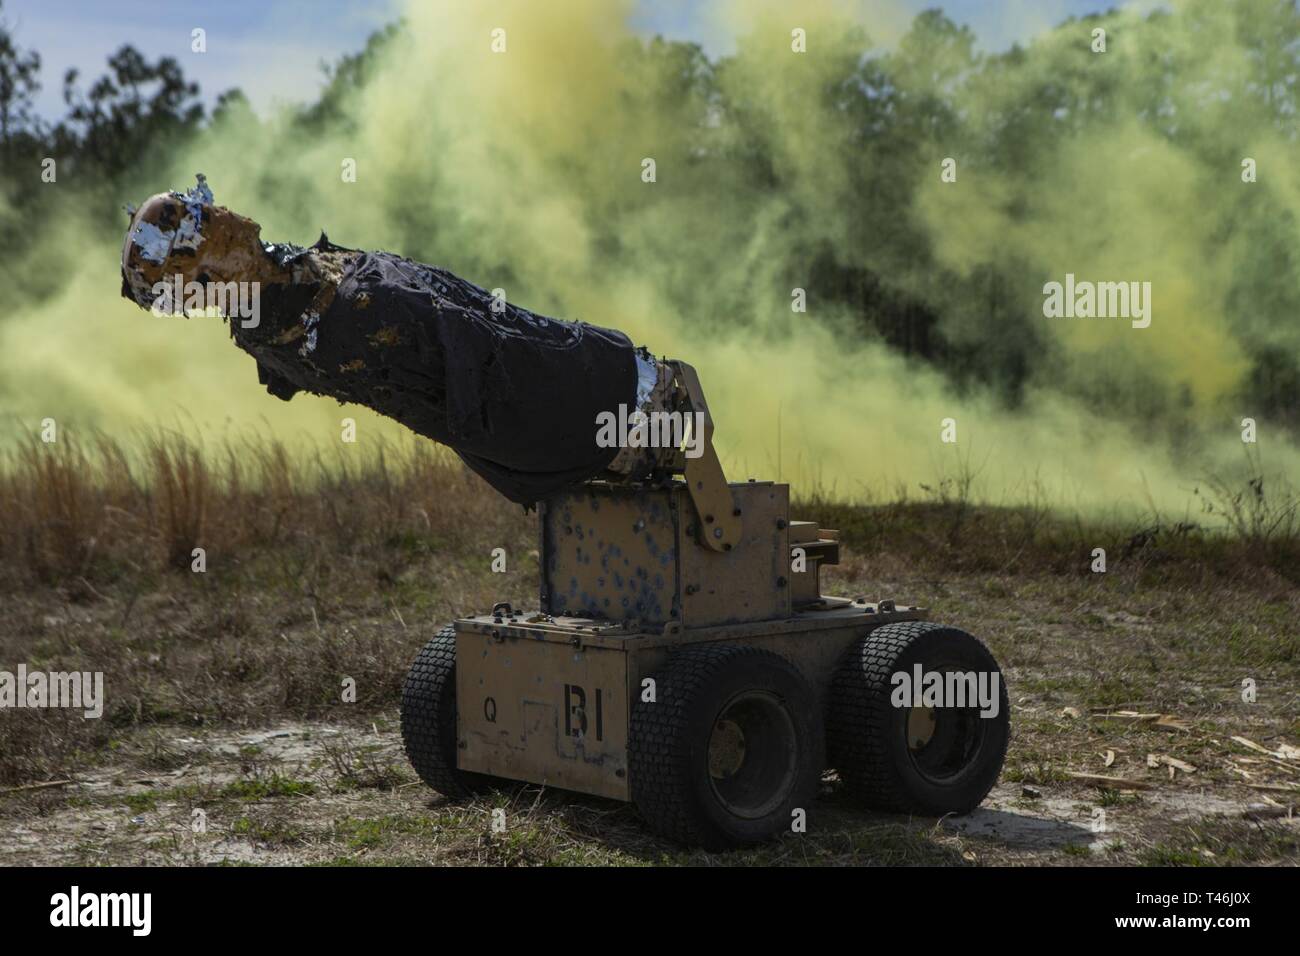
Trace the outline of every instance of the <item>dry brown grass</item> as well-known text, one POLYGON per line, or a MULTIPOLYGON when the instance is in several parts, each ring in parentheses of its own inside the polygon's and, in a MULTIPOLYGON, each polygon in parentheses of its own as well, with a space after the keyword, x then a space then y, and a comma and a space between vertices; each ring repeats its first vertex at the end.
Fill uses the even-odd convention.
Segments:
POLYGON ((448 620, 503 600, 536 601, 533 520, 491 492, 454 457, 426 443, 373 447, 366 453, 291 450, 279 442, 254 440, 207 450, 177 432, 152 432, 131 448, 101 435, 79 440, 64 433, 56 444, 28 441, 0 456, 0 668, 103 671, 108 701, 104 719, 86 721, 56 712, 13 711, 0 722, 0 785, 46 779, 98 760, 113 733, 138 724, 246 724, 284 714, 312 719, 327 713, 367 711, 394 703, 416 648, 448 620), (509 574, 490 574, 491 550, 508 548, 509 574), (357 703, 343 706, 339 683, 345 676, 357 681, 357 703), (194 573, 194 549, 204 550, 205 572, 194 573))
POLYGON ((902 493, 882 504, 862 505, 815 494, 792 503, 792 515, 815 517, 823 527, 840 529, 842 539, 860 553, 904 558, 919 569, 1036 575, 1044 573, 1087 577, 1093 573, 1094 549, 1104 549, 1107 572, 1133 580, 1160 580, 1210 588, 1236 581, 1266 582, 1270 586, 1300 586, 1300 496, 1282 481, 1266 482, 1262 471, 1250 470, 1234 478, 1210 477, 1197 492, 1204 504, 1199 516, 1169 515, 1152 508, 1141 513, 1066 514, 1053 509, 1040 495, 1011 506, 989 506, 970 501, 967 488, 941 482, 920 486, 923 496, 912 500, 902 493))
MULTIPOLYGON (((505 539, 527 532, 532 520, 493 493, 452 454, 423 440, 302 450, 257 435, 207 450, 182 433, 159 430, 128 445, 103 435, 65 436, 51 445, 29 437, 0 454, 0 590, 39 584, 86 587, 191 568, 194 550, 244 556, 307 548, 318 556, 381 557, 395 549, 446 548, 466 538, 505 539)), ((972 502, 969 476, 919 484, 921 498, 909 499, 905 488, 881 504, 852 503, 817 492, 795 501, 792 512, 841 530, 845 541, 861 554, 889 554, 929 568, 1007 572, 1089 574, 1093 548, 1105 548, 1109 567, 1178 575, 1189 581, 1265 574, 1300 584, 1300 499, 1291 488, 1265 477, 1257 461, 1237 478, 1211 477, 1202 483, 1203 514, 1196 521, 1149 512, 1143 516, 1061 515, 1036 496, 1011 507, 993 507, 972 502)))
POLYGON ((134 448, 102 435, 80 438, 66 434, 50 445, 29 437, 0 456, 0 587, 81 582, 90 586, 167 570, 189 571, 195 549, 225 554, 279 548, 308 541, 323 552, 353 554, 420 540, 452 543, 468 534, 509 537, 521 527, 521 511, 496 497, 451 454, 424 442, 372 446, 362 454, 346 450, 295 452, 278 441, 246 440, 206 451, 184 434, 161 430, 146 435, 134 448))

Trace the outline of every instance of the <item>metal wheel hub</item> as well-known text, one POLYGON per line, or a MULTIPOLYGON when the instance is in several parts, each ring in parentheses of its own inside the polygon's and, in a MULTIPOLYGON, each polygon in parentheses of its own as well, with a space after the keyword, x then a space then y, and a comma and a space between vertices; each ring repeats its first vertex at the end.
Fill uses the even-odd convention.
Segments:
POLYGON ((747 691, 736 695, 723 706, 714 721, 707 752, 709 782, 715 797, 732 814, 749 820, 768 815, 786 799, 794 785, 799 751, 794 723, 784 701, 776 695, 763 691, 747 691))

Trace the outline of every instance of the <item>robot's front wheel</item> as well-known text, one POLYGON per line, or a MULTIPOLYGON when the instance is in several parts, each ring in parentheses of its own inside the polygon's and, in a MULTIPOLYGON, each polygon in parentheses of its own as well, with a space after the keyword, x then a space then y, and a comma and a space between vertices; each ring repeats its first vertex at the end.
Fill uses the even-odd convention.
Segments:
POLYGON ((639 699, 634 704, 629 732, 629 768, 633 802, 654 831, 683 843, 716 849, 757 842, 800 828, 816 795, 823 765, 823 730, 811 689, 794 664, 775 654, 749 645, 699 643, 676 650, 650 686, 652 699, 639 699))

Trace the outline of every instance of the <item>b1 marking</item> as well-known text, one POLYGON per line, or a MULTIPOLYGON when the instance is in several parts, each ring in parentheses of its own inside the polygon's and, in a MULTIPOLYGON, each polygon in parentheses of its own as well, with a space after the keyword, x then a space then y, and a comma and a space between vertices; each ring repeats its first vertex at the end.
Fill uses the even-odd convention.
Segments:
MULTIPOLYGON (((573 737, 584 738, 588 731, 588 717, 586 709, 587 693, 580 685, 565 684, 563 692, 563 708, 565 716, 565 735, 573 737)), ((595 740, 603 741, 603 692, 598 687, 595 691, 595 740)))

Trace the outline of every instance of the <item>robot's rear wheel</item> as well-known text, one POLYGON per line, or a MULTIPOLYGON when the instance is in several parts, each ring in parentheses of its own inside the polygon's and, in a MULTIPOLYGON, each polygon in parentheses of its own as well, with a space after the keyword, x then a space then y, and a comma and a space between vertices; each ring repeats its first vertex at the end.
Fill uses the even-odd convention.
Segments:
POLYGON ((994 785, 1003 765, 1009 738, 1009 700, 998 664, 983 643, 965 631, 931 622, 908 621, 882 625, 856 641, 841 661, 831 683, 826 723, 828 759, 860 802, 873 809, 938 816, 949 813, 968 813, 980 804, 994 785), (982 715, 980 706, 907 706, 897 699, 896 673, 914 677, 918 663, 923 673, 972 673, 990 683, 996 677, 996 713, 982 715))

